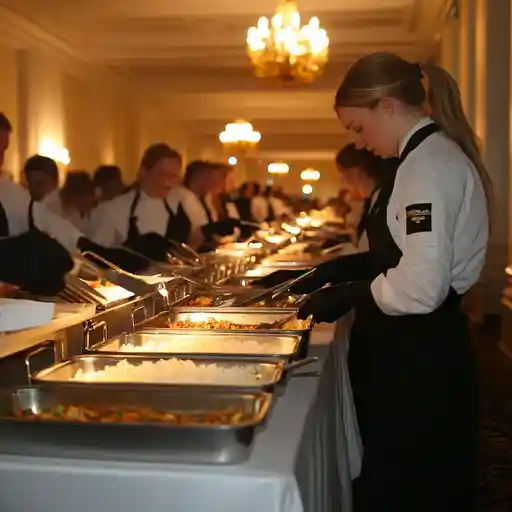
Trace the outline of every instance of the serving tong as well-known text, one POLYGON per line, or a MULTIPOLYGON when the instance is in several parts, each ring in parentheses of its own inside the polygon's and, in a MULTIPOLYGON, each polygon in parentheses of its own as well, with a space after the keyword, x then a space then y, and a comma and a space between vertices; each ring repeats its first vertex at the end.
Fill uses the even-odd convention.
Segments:
POLYGON ((315 268, 312 268, 301 275, 271 288, 263 290, 249 296, 235 296, 227 300, 218 306, 223 307, 228 307, 249 306, 267 299, 274 300, 291 289, 295 285, 308 277, 315 272, 315 268))

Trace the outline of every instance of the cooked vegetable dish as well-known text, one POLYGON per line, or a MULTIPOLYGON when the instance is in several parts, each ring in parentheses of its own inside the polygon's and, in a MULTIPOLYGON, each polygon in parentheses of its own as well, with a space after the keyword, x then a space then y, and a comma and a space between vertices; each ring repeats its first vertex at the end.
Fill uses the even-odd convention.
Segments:
POLYGON ((97 407, 69 404, 65 405, 59 404, 50 410, 39 413, 19 409, 15 416, 18 419, 38 421, 65 421, 89 423, 163 423, 177 425, 181 424, 188 425, 235 425, 241 423, 245 416, 242 410, 231 410, 200 412, 182 412, 158 411, 150 408, 132 407, 97 407))

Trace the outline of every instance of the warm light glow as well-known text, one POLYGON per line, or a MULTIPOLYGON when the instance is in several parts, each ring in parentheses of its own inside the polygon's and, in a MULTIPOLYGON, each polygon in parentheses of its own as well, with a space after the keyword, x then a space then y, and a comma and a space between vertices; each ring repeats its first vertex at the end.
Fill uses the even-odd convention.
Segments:
POLYGON ((306 195, 308 195, 312 194, 313 190, 313 186, 309 184, 304 184, 302 188, 302 193, 306 195))
POLYGON ((316 181, 320 179, 320 173, 319 171, 314 169, 309 168, 302 171, 300 176, 303 181, 316 181))
POLYGON ((238 159, 234 156, 230 156, 228 159, 228 163, 233 166, 237 164, 238 163, 238 159))
POLYGON ((273 162, 275 163, 270 163, 268 166, 268 172, 272 174, 286 174, 289 172, 289 168, 288 164, 281 162, 273 162))
POLYGON ((68 166, 70 163, 70 158, 69 151, 65 148, 61 147, 54 143, 49 139, 43 139, 39 146, 38 152, 40 155, 48 157, 52 159, 56 162, 68 166))
POLYGON ((285 81, 299 80, 305 82, 311 82, 322 73, 328 58, 329 39, 325 30, 320 27, 320 20, 316 17, 312 17, 307 25, 301 26, 301 21, 297 6, 293 1, 281 0, 274 15, 270 20, 266 17, 259 18, 257 25, 250 28, 247 34, 247 43, 248 53, 255 70, 256 75, 263 78, 272 77, 279 77, 285 81))
POLYGON ((220 133, 219 138, 220 142, 228 149, 232 150, 234 152, 243 152, 253 148, 261 141, 261 134, 257 131, 255 131, 251 123, 240 120, 233 123, 227 124, 224 131, 220 133))

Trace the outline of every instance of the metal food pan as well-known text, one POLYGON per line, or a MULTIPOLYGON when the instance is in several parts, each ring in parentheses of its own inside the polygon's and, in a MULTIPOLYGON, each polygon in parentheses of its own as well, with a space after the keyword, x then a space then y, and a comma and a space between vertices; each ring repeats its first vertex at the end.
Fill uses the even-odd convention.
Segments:
POLYGON ((301 337, 296 335, 277 335, 268 333, 254 334, 242 334, 235 332, 226 333, 210 332, 193 333, 165 330, 154 330, 125 333, 120 336, 99 343, 88 350, 93 353, 117 355, 122 354, 159 356, 168 357, 172 355, 184 358, 198 355, 215 358, 235 357, 239 358, 276 359, 292 360, 299 357, 301 346, 301 337))
MULTIPOLYGON (((251 327, 263 323, 271 324, 281 319, 284 319, 297 310, 294 308, 286 308, 281 309, 275 308, 253 307, 235 308, 192 308, 173 308, 170 312, 166 312, 156 316, 140 324, 140 329, 155 328, 165 328, 169 326, 169 323, 188 320, 201 324, 211 319, 218 321, 224 320, 248 327, 246 328, 238 330, 243 331, 255 332, 251 327)), ((276 328, 256 330, 259 332, 284 332, 293 334, 303 333, 312 329, 312 320, 297 320, 297 325, 284 329, 276 328)), ((205 330, 199 325, 197 329, 193 328, 190 330, 205 330)), ((232 332, 237 329, 232 329, 225 332, 232 332)))
POLYGON ((115 458, 115 453, 129 453, 136 458, 138 452, 147 456, 152 452, 158 458, 167 462, 228 464, 240 462, 247 459, 256 428, 264 422, 270 410, 272 396, 266 393, 231 393, 163 388, 147 390, 131 388, 57 386, 38 386, 4 390, 0 395, 0 434, 10 453, 23 450, 45 452, 51 456, 59 456, 59 448, 64 447, 66 452, 90 450, 102 452, 115 458), (26 419, 17 417, 20 411, 37 414, 50 411, 56 406, 78 405, 94 408, 116 407, 120 409, 149 408, 160 413, 183 414, 207 414, 222 411, 240 411, 241 417, 237 424, 224 423, 218 424, 150 422, 139 423, 122 422, 108 423, 61 420, 26 419))
MULTIPOLYGON (((245 295, 250 296, 252 292, 248 293, 242 289, 234 292, 231 294, 221 294, 213 295, 206 292, 197 292, 189 295, 172 304, 172 307, 195 307, 213 307, 219 305, 222 300, 227 300, 232 296, 243 296, 245 295), (204 306, 195 305, 194 301, 203 298, 210 300, 211 304, 204 306)), ((278 297, 269 303, 258 307, 285 309, 293 308, 300 305, 305 300, 306 296, 302 295, 289 294, 282 297, 278 297)))
POLYGON ((284 361, 254 360, 244 360, 237 358, 228 358, 220 359, 197 356, 182 358, 175 356, 160 357, 156 356, 114 355, 101 355, 97 353, 93 355, 82 355, 54 365, 31 376, 31 381, 35 383, 70 384, 77 386, 121 386, 154 387, 201 388, 246 391, 273 390, 275 386, 283 380, 285 375, 284 361), (100 371, 117 365, 124 360, 137 367, 145 363, 154 363, 158 361, 167 361, 169 365, 169 371, 165 377, 165 382, 146 376, 139 379, 122 377, 117 380, 109 380, 100 378, 93 380, 75 380, 77 373, 90 373, 100 371), (197 368, 205 368, 205 372, 214 367, 218 369, 219 376, 211 381, 200 380, 199 372, 189 381, 173 380, 172 371, 172 365, 175 360, 185 360, 193 362, 197 368), (221 372, 226 372, 231 380, 222 379, 221 372))

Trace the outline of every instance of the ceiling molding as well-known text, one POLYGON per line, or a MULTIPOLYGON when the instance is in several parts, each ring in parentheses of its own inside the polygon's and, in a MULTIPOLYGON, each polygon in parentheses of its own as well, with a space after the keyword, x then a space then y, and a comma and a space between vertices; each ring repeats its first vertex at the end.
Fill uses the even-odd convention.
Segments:
POLYGON ((84 60, 84 51, 65 40, 47 31, 37 24, 32 22, 8 8, 0 6, 0 37, 5 43, 18 49, 25 49, 28 47, 37 47, 45 50, 49 50, 62 57, 66 57, 82 61, 84 60))

